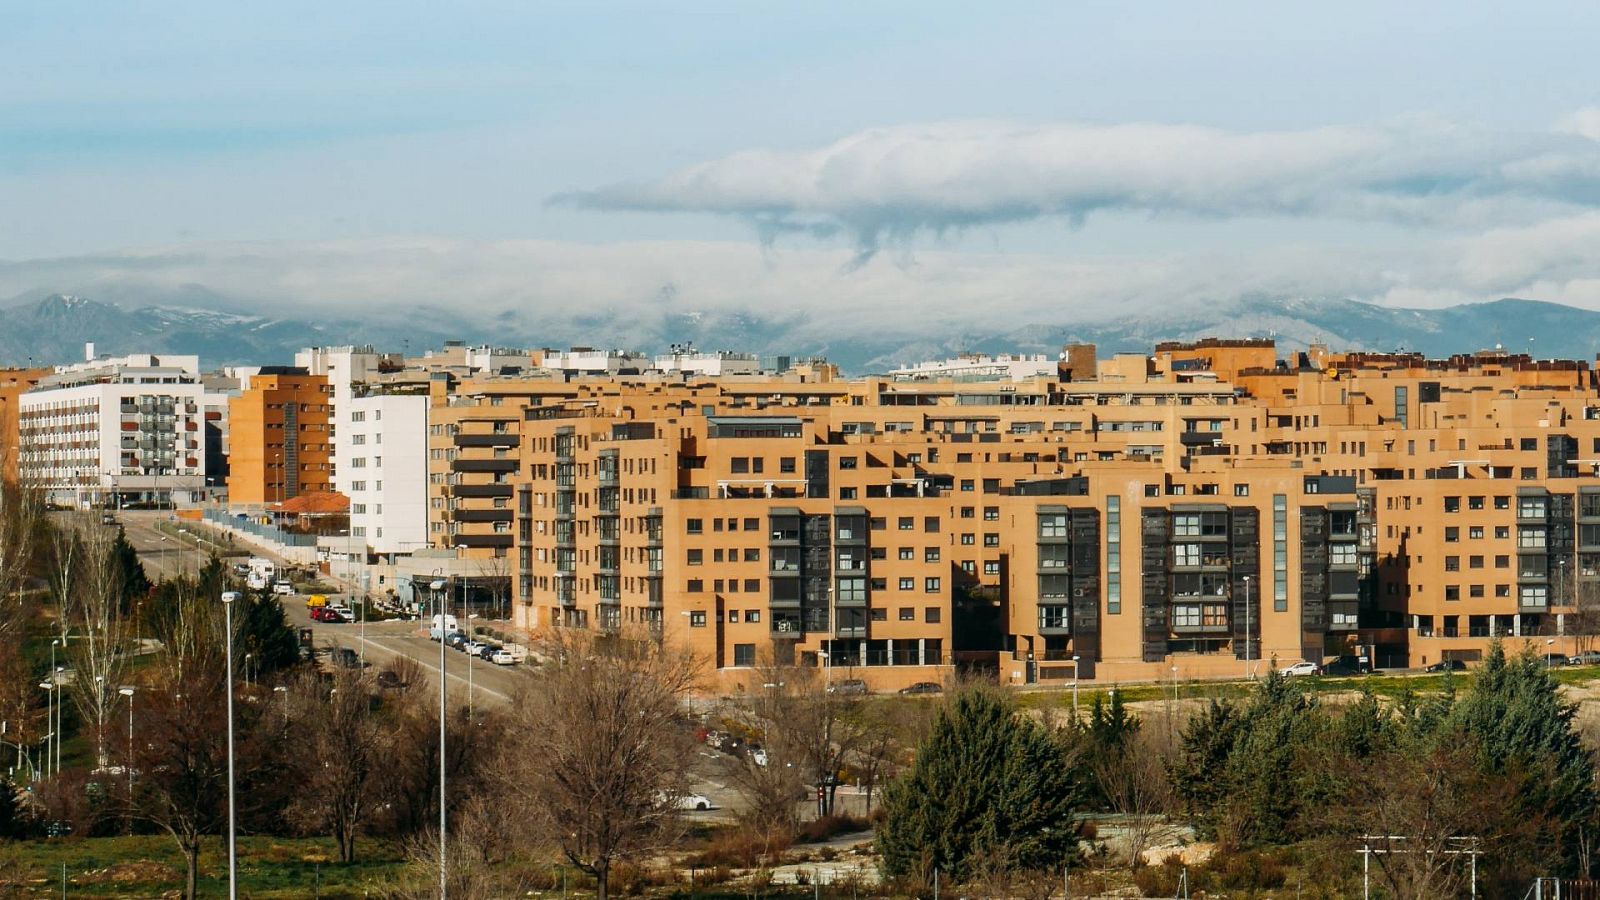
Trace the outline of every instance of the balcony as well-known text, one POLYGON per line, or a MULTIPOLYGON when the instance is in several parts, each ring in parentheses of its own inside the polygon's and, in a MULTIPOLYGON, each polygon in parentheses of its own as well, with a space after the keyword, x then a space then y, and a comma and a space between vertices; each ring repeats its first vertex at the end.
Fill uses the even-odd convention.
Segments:
POLYGON ((510 498, 513 493, 513 487, 509 484, 495 484, 491 485, 457 485, 451 487, 450 494, 455 497, 462 498, 510 498))
POLYGON ((485 460, 469 459, 456 459, 451 462, 452 471, 460 473, 510 473, 516 471, 519 462, 514 459, 489 459, 485 460))
POLYGON ((520 445, 520 435, 507 433, 497 434, 465 434, 457 433, 453 438, 454 445, 459 448, 512 448, 520 445))
POLYGON ((509 509, 456 509, 451 511, 450 517, 453 521, 462 522, 511 522, 513 517, 513 511, 509 509))
POLYGON ((1065 605, 1053 605, 1049 606, 1041 605, 1038 609, 1038 630, 1041 635, 1071 635, 1071 618, 1070 607, 1065 605))
POLYGON ((452 536, 452 541, 457 545, 469 548, 488 548, 511 547, 514 542, 514 535, 507 533, 485 534, 476 534, 460 533, 452 536))

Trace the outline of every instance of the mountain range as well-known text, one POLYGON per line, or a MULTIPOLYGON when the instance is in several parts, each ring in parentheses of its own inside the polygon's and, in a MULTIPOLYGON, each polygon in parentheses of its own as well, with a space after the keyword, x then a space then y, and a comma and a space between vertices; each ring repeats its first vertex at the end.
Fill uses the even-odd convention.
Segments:
POLYGON ((963 352, 1056 353, 1065 342, 1094 342, 1102 352, 1148 352, 1158 341, 1226 337, 1272 337, 1285 352, 1320 341, 1336 350, 1416 351, 1435 357, 1499 346, 1540 357, 1593 358, 1600 345, 1600 312, 1545 302, 1512 298, 1436 309, 1389 308, 1347 299, 1242 298, 1232 303, 1175 307, 1125 316, 1076 321, 1071 314, 1041 315, 1039 322, 968 327, 963 335, 852 333, 846 322, 832 326, 794 314, 769 316, 753 312, 664 312, 654 317, 610 317, 602 311, 543 312, 507 310, 476 321, 445 305, 396 310, 381 317, 308 319, 248 313, 203 288, 189 288, 159 302, 130 303, 37 291, 0 304, 0 365, 52 364, 82 360, 85 342, 94 341, 98 353, 121 354, 140 352, 198 354, 206 366, 230 364, 288 364, 296 350, 312 345, 371 344, 383 350, 417 353, 452 339, 501 346, 558 347, 577 345, 662 351, 671 343, 691 342, 701 348, 827 358, 849 373, 884 371, 898 365, 963 352))

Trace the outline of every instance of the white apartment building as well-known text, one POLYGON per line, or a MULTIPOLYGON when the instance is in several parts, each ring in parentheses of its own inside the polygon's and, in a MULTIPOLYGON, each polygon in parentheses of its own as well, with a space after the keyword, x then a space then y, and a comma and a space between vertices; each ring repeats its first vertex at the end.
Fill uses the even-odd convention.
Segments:
POLYGON ((392 393, 357 391, 348 404, 349 414, 340 434, 351 455, 338 458, 338 471, 347 475, 342 492, 350 499, 350 537, 364 540, 371 552, 389 558, 427 546, 427 426, 429 399, 426 392, 392 393))
POLYGON ((356 454, 352 454, 353 446, 350 439, 350 417, 356 386, 378 376, 382 355, 368 346, 311 347, 296 353, 294 365, 306 369, 310 375, 327 375, 330 387, 330 420, 332 434, 334 471, 331 479, 335 490, 347 497, 351 497, 351 483, 353 479, 348 462, 356 454))
POLYGON ((581 347, 563 351, 545 349, 532 354, 535 365, 542 368, 578 375, 614 375, 622 373, 638 373, 650 370, 654 364, 652 358, 640 352, 613 350, 601 350, 581 347))
POLYGON ((661 372, 675 374, 680 373, 700 376, 715 377, 730 375, 753 375, 761 371, 761 361, 756 355, 723 351, 713 352, 703 352, 688 348, 674 348, 671 353, 655 356, 654 368, 661 372))
POLYGON ((899 380, 1014 381, 1024 381, 1043 376, 1055 376, 1058 371, 1058 359, 1044 355, 1011 355, 963 354, 954 358, 936 361, 926 361, 891 370, 887 375, 899 380))
POLYGON ((19 398, 19 475, 42 489, 51 504, 77 507, 197 501, 205 494, 205 445, 198 356, 133 355, 62 366, 19 398))

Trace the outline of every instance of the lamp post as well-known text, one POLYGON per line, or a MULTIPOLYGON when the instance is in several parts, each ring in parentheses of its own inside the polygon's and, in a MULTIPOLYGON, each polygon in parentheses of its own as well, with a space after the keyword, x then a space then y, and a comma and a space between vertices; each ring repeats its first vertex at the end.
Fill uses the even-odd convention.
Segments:
POLYGON ((50 774, 50 765, 52 757, 52 742, 55 736, 54 729, 53 706, 53 691, 54 685, 50 682, 40 682, 39 687, 47 692, 47 733, 45 737, 44 770, 44 777, 48 778, 50 774))
POLYGON ((252 686, 251 673, 251 669, 253 654, 247 651, 243 658, 245 678, 247 690, 252 686))
POLYGON ((228 845, 229 872, 228 877, 230 900, 237 900, 236 818, 233 689, 233 641, 232 612, 233 604, 240 596, 238 592, 229 591, 223 593, 221 597, 225 609, 227 742, 228 760, 228 845))
MULTIPOLYGON (((447 819, 446 796, 446 664, 446 623, 443 592, 447 583, 442 579, 435 579, 430 584, 438 614, 438 625, 440 637, 439 680, 439 812, 440 824, 439 847, 439 883, 441 900, 445 900, 447 887, 447 819)), ((442 570, 436 570, 436 574, 442 574, 442 570)))
POLYGON ((1245 671, 1247 679, 1253 677, 1252 659, 1253 655, 1251 590, 1252 576, 1244 575, 1243 580, 1245 595, 1245 671))
POLYGON ((1074 654, 1071 658, 1074 668, 1074 673, 1072 685, 1072 705, 1075 722, 1077 720, 1079 708, 1079 665, 1080 655, 1074 654))
POLYGON ((125 764, 127 778, 129 807, 131 812, 133 793, 133 761, 135 753, 134 738, 134 704, 133 699, 136 689, 132 686, 124 686, 119 689, 119 694, 127 698, 128 706, 128 752, 125 764))
POLYGON ((56 712, 52 714, 50 705, 55 686, 59 684, 58 669, 56 662, 56 646, 62 646, 64 651, 65 640, 57 638, 52 640, 50 669, 51 687, 46 689, 52 692, 47 695, 47 726, 50 732, 52 743, 47 751, 48 771, 59 773, 59 752, 53 749, 59 747, 59 703, 54 704, 56 712))

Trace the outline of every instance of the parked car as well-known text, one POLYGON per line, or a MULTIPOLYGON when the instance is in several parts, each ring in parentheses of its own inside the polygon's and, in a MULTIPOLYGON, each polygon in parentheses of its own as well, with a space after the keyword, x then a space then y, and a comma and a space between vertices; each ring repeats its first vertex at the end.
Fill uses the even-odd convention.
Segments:
POLYGON ((486 645, 470 639, 456 648, 459 649, 472 656, 478 656, 486 645))
POLYGON ((446 645, 454 649, 459 649, 468 642, 468 638, 464 632, 456 631, 452 631, 445 639, 446 645))
POLYGON ((1321 668, 1318 664, 1307 661, 1302 661, 1280 668, 1279 674, 1285 677, 1313 676, 1321 674, 1321 668))
POLYGON ((1569 664, 1569 659, 1565 654, 1555 653, 1546 653, 1542 658, 1543 663, 1548 667, 1565 666, 1569 664))
POLYGON ((480 645, 480 647, 476 654, 480 658, 486 660, 490 660, 494 653, 498 652, 501 648, 497 645, 485 643, 480 645))
POLYGON ((275 595, 291 595, 295 592, 291 582, 280 580, 273 583, 271 592, 275 595))
POLYGON ((696 810, 701 811, 710 810, 712 806, 710 799, 703 795, 692 793, 687 793, 677 796, 676 801, 677 808, 684 810, 696 810))
POLYGON ((899 693, 905 695, 937 694, 942 692, 942 686, 935 682, 919 682, 901 689, 899 693))
POLYGON ((766 749, 758 747, 750 747, 750 760, 757 766, 764 768, 768 765, 769 758, 766 749))
POLYGON ((311 610, 310 616, 315 621, 330 623, 345 623, 350 621, 334 609, 329 607, 318 607, 311 610))
POLYGON ((1345 676, 1370 674, 1371 666, 1364 657, 1350 656, 1342 656, 1324 665, 1323 674, 1333 676, 1345 676))
POLYGON ((1467 667, 1464 661, 1457 659, 1446 659, 1427 666, 1423 671, 1433 673, 1465 671, 1467 667))
POLYGON ((508 666, 516 664, 517 660, 514 654, 503 648, 498 648, 488 657, 489 661, 496 665, 508 666))
POLYGON ((356 617, 355 611, 350 608, 340 605, 330 605, 328 608, 340 614, 347 621, 355 621, 356 617))
POLYGON ((863 695, 868 693, 867 683, 861 679, 845 679, 834 683, 828 687, 827 692, 842 695, 863 695))
POLYGON ((1574 665, 1600 665, 1600 651, 1586 651, 1569 658, 1569 664, 1574 665))

